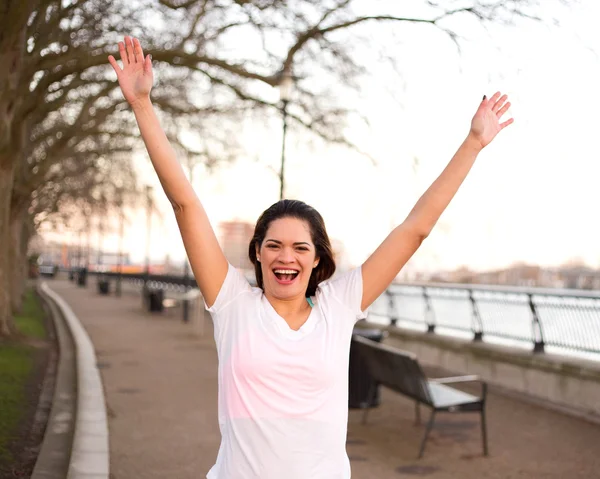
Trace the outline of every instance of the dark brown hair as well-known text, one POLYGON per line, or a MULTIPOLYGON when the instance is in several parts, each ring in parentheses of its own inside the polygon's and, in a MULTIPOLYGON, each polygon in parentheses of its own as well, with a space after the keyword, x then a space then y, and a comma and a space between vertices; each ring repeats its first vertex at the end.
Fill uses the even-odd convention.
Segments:
POLYGON ((306 297, 315 295, 318 284, 330 278, 334 273, 336 268, 331 245, 322 216, 312 207, 301 201, 285 199, 277 202, 262 213, 256 224, 254 234, 249 245, 249 258, 254 266, 257 284, 263 290, 263 280, 261 266, 256 257, 259 249, 271 224, 275 220, 288 217, 306 221, 309 225, 311 237, 316 249, 316 257, 320 259, 318 265, 312 270, 306 293, 306 297))

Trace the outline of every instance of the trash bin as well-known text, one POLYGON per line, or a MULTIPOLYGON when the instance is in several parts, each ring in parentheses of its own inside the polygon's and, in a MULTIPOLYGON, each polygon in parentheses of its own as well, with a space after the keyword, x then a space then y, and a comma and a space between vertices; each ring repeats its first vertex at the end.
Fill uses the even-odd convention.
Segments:
POLYGON ((163 311, 163 307, 164 291, 161 289, 152 289, 147 291, 148 297, 148 307, 150 312, 159 312, 163 311))
POLYGON ((98 293, 104 295, 108 295, 110 290, 110 284, 107 278, 103 276, 99 277, 97 286, 98 290, 98 293))
MULTIPOLYGON (((353 342, 351 342, 349 362, 349 409, 377 407, 380 403, 380 387, 376 385, 376 392, 371 402, 369 396, 372 385, 376 384, 370 375, 365 361, 360 356, 353 342)), ((369 329, 355 328, 353 334, 381 343, 383 336, 383 332, 378 329, 369 329)))
POLYGON ((77 284, 80 286, 85 287, 87 283, 87 268, 85 267, 81 267, 83 268, 80 268, 78 273, 77 284))

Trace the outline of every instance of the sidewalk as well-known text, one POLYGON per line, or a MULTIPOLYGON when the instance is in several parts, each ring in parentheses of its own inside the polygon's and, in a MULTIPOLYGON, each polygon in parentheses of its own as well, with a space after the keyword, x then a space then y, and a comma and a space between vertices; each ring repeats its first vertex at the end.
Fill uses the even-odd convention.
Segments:
MULTIPOLYGON (((95 347, 106 395, 109 419, 111 479, 203 479, 216 458, 220 437, 217 420, 217 357, 210 320, 206 321, 203 337, 193 324, 183 324, 178 313, 151 314, 142 310, 140 296, 124 293, 123 297, 98 296, 93 279, 85 290, 65 280, 48 281, 49 286, 67 301, 86 329, 95 347)), ((490 457, 482 458, 478 414, 439 414, 422 461, 415 459, 425 426, 414 426, 414 407, 412 402, 384 389, 381 406, 371 411, 367 426, 360 425, 362 412, 351 410, 349 416, 348 451, 351 461, 353 479, 426 477, 434 479, 453 478, 554 478, 559 479, 600 478, 600 426, 491 393, 487 405, 490 457)))

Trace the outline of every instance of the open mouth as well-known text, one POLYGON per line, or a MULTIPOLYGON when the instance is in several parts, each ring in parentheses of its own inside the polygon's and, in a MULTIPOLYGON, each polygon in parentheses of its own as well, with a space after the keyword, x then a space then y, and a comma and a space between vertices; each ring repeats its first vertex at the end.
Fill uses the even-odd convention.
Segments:
POLYGON ((293 282, 298 275, 300 271, 289 269, 274 269, 273 272, 278 282, 282 284, 288 284, 293 282))

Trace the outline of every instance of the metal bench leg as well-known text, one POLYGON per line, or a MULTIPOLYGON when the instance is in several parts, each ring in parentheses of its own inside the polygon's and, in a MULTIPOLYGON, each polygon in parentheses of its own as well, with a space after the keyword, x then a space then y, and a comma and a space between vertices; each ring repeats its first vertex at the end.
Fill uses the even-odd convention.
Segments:
POLYGON ((373 383, 371 387, 367 396, 368 398, 366 405, 365 410, 363 414, 362 423, 363 425, 366 424, 368 414, 370 410, 369 403, 370 405, 373 401, 375 397, 377 390, 377 384, 373 383))
POLYGON ((363 414, 362 423, 364 425, 365 425, 367 421, 368 411, 369 413, 369 408, 365 408, 365 410, 363 414))
POLYGON ((484 456, 488 456, 488 451, 487 430, 486 424, 485 409, 485 404, 484 404, 481 411, 481 423, 483 448, 483 452, 484 456))
POLYGON ((415 401, 415 425, 420 425, 421 423, 420 405, 418 401, 415 401))
POLYGON ((430 418, 427 425, 426 431, 421 444, 420 451, 418 456, 419 460, 423 456, 427 439, 429 435, 432 428, 435 416, 435 411, 436 410, 432 409, 431 417, 430 418))

